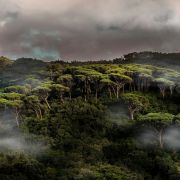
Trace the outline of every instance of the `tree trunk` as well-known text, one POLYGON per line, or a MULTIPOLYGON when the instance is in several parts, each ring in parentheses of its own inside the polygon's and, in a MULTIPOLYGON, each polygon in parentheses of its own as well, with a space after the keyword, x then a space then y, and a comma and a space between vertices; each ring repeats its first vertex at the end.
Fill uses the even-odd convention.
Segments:
POLYGON ((134 82, 133 85, 133 91, 136 91, 136 86, 134 82))
POLYGON ((123 95, 125 91, 124 86, 126 85, 123 85, 123 95))
POLYGON ((134 120, 134 114, 135 110, 132 110, 130 107, 129 110, 130 120, 134 120))
POLYGON ((71 91, 69 91, 69 97, 71 101, 72 98, 71 91))
POLYGON ((44 99, 46 104, 47 104, 48 108, 51 109, 50 105, 49 104, 47 99, 49 98, 47 97, 44 99))
POLYGON ((15 118, 17 126, 19 127, 19 122, 18 118, 19 116, 19 112, 17 108, 15 110, 16 117, 15 118))
POLYGON ((132 92, 132 83, 130 83, 129 86, 129 91, 132 92))
POLYGON ((169 87, 170 91, 171 96, 173 93, 173 87, 169 87))
POLYGON ((38 110, 39 108, 40 119, 42 120, 43 119, 42 112, 39 106, 38 110))
POLYGON ((162 95, 162 96, 164 100, 165 94, 165 89, 163 88, 161 88, 160 91, 162 95))
POLYGON ((86 102, 87 100, 87 96, 88 92, 87 87, 87 83, 85 79, 84 90, 84 92, 85 96, 84 94, 85 98, 84 96, 86 102))
POLYGON ((163 148, 163 129, 161 129, 159 133, 159 145, 162 150, 163 148))
POLYGON ((134 113, 140 110, 139 109, 138 107, 134 108, 133 109, 130 105, 128 108, 129 110, 130 120, 134 120, 134 113))
POLYGON ((97 103, 98 100, 98 90, 96 88, 95 97, 97 103))
POLYGON ((108 88, 109 94, 109 98, 112 99, 112 93, 110 88, 108 88))
POLYGON ((114 87, 112 87, 114 96, 116 96, 116 91, 114 87))
POLYGON ((130 111, 130 119, 133 120, 134 120, 134 115, 133 111, 130 111))
POLYGON ((34 108, 33 109, 36 115, 37 119, 40 119, 40 117, 37 110, 34 108))
POLYGON ((60 96, 60 100, 63 104, 64 101, 63 97, 63 93, 61 93, 60 96))
POLYGON ((116 98, 119 99, 119 87, 117 85, 116 92, 116 98))
POLYGON ((87 100, 87 96, 85 94, 84 99, 86 103, 87 100))

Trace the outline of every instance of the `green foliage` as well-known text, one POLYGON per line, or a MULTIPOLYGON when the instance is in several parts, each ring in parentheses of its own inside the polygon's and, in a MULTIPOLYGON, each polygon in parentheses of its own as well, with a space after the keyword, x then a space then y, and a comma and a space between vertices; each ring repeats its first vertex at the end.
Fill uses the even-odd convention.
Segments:
POLYGON ((140 109, 143 107, 145 108, 149 103, 148 99, 143 95, 138 93, 126 93, 122 95, 122 99, 129 104, 131 104, 135 106, 140 109))
POLYGON ((69 88, 64 86, 61 84, 52 84, 52 89, 56 90, 54 91, 63 92, 68 92, 69 90, 69 88))
POLYGON ((150 125, 158 129, 163 129, 165 127, 172 125, 173 120, 174 116, 174 115, 167 113, 163 113, 159 112, 161 113, 147 113, 149 114, 139 116, 138 120, 139 122, 144 124, 146 125, 150 125))
POLYGON ((10 86, 5 88, 4 91, 5 92, 13 92, 21 94, 26 94, 31 91, 30 90, 29 88, 25 86, 21 86, 17 85, 18 86, 10 86))
POLYGON ((17 93, 11 92, 13 93, 0 93, 0 105, 12 107, 13 109, 13 107, 16 108, 21 108, 23 105, 23 101, 20 99, 24 96, 22 95, 17 93))
POLYGON ((99 180, 103 179, 106 180, 110 179, 114 180, 118 179, 119 180, 139 180, 143 179, 143 177, 137 173, 133 172, 130 170, 124 167, 114 166, 116 165, 103 164, 99 164, 99 165, 91 167, 86 167, 80 168, 79 173, 76 177, 76 179, 82 180, 85 179, 94 179, 99 180))
POLYGON ((44 167, 37 161, 26 155, 22 154, 2 154, 1 152, 0 157, 0 179, 9 180, 23 180, 30 179, 28 180, 39 179, 46 179, 46 172, 44 167))
POLYGON ((143 115, 139 117, 140 120, 145 121, 155 122, 159 121, 163 123, 168 122, 172 122, 172 120, 174 116, 174 115, 167 113, 163 113, 159 112, 161 113, 148 113, 147 115, 143 115))
POLYGON ((134 118, 134 113, 137 112, 138 112, 143 109, 145 110, 149 105, 149 101, 148 98, 146 98, 143 94, 135 93, 126 93, 122 95, 122 99, 128 104, 128 107, 130 115, 130 119, 133 120, 134 118))
MULTIPOLYGON (((65 179, 80 179, 84 180, 89 179, 105 180, 152 179, 161 179, 166 180, 179 178, 178 170, 179 164, 179 150, 165 150, 162 137, 163 131, 170 126, 178 126, 180 120, 179 95, 179 82, 180 74, 178 71, 151 65, 141 64, 116 64, 111 62, 84 63, 76 62, 68 63, 59 61, 46 63, 39 60, 29 59, 23 58, 13 62, 1 57, 0 62, 2 65, 0 80, 0 118, 4 119, 4 114, 11 114, 17 121, 18 129, 36 137, 45 139, 49 149, 34 157, 26 152, 22 154, 8 154, 4 152, 0 153, 0 179, 26 179, 50 179, 54 180, 65 179), (151 148, 139 147, 136 143, 136 133, 140 133, 140 128, 152 127, 158 136, 160 147, 151 148), (130 118, 136 121, 130 121, 126 118, 127 122, 123 123, 112 122, 112 120, 106 105, 110 106, 109 102, 120 102, 129 110, 130 118), (159 89, 164 98, 159 95, 158 90, 159 89)), ((124 58, 130 59, 139 55, 135 53, 124 58)), ((122 108, 117 106, 120 117, 122 108)), ((115 62, 120 62, 117 58, 115 62)))
POLYGON ((12 93, 0 93, 0 97, 10 100, 17 100, 15 99, 19 100, 24 96, 20 94, 15 92, 10 92, 12 93))

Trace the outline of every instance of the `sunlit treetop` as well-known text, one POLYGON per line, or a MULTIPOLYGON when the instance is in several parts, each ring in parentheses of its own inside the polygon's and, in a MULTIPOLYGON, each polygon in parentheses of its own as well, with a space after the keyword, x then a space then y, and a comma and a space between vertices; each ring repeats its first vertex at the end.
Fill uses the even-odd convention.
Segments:
POLYGON ((138 121, 141 123, 145 123, 147 126, 148 124, 157 128, 163 129, 161 128, 168 126, 173 123, 173 121, 174 115, 173 115, 169 113, 165 113, 159 112, 157 113, 147 113, 149 114, 139 116, 138 121))
POLYGON ((61 75, 58 79, 58 81, 66 81, 74 79, 73 78, 71 74, 63 74, 65 75, 61 75))
POLYGON ((13 86, 9 86, 4 89, 5 92, 14 92, 22 94, 26 94, 31 91, 30 90, 28 87, 29 86, 25 86, 15 85, 13 86))
POLYGON ((105 72, 108 74, 111 73, 115 73, 124 74, 128 72, 128 69, 123 68, 119 67, 116 68, 112 68, 105 72))
POLYGON ((104 78, 100 80, 100 83, 105 84, 115 84, 113 85, 117 84, 111 80, 107 77, 108 78, 104 78))
POLYGON ((157 84, 169 87, 170 86, 174 86, 175 84, 175 82, 169 80, 164 78, 158 78, 154 79, 154 83, 155 81, 157 84))
POLYGON ((152 75, 153 70, 152 67, 153 66, 148 66, 148 67, 143 65, 133 64, 126 64, 128 65, 123 65, 124 68, 130 71, 136 73, 134 72, 141 73, 152 75))
POLYGON ((144 107, 144 108, 149 105, 149 101, 143 94, 136 92, 132 92, 134 93, 125 93, 122 95, 122 99, 126 102, 130 104, 134 105, 140 108, 144 107))
POLYGON ((113 68, 119 67, 117 65, 111 64, 95 64, 93 65, 88 65, 84 67, 89 68, 90 68, 95 70, 101 73, 104 73, 113 68))
POLYGON ((87 76, 94 76, 92 75, 96 76, 100 76, 103 74, 95 70, 86 68, 80 68, 76 70, 77 75, 78 74, 81 74, 87 76))
POLYGON ((61 84, 52 84, 51 88, 57 91, 61 91, 68 92, 69 90, 69 88, 61 84))
POLYGON ((18 93, 12 92, 10 93, 0 93, 0 98, 3 98, 9 100, 20 100, 24 95, 18 93))
POLYGON ((116 73, 113 73, 109 74, 109 76, 114 78, 115 79, 122 81, 131 82, 132 80, 132 78, 128 76, 122 74, 116 73))

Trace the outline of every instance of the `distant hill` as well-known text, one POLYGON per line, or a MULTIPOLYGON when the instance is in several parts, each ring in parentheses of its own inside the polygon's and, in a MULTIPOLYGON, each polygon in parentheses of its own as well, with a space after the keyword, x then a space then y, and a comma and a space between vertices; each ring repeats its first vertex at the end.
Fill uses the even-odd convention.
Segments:
POLYGON ((18 59, 15 61, 11 61, 4 57, 1 57, 0 60, 0 70, 1 68, 0 75, 0 80, 1 86, 6 86, 7 84, 11 85, 12 84, 22 84, 27 77, 34 77, 40 79, 44 77, 46 73, 46 71, 47 63, 41 60, 38 60, 30 58, 22 58, 18 59))
POLYGON ((20 58, 15 61, 14 62, 12 65, 13 70, 15 70, 17 72, 26 74, 28 73, 30 74, 36 71, 44 68, 45 66, 46 68, 47 63, 41 60, 34 59, 30 58, 20 58))
MULTIPOLYGON (((135 52, 133 53, 129 53, 131 54, 124 55, 124 62, 129 63, 144 64, 148 64, 166 67, 166 68, 170 68, 178 70, 180 70, 180 53, 168 53, 150 52, 141 52, 139 53, 135 52)), ((122 60, 121 61, 122 63, 122 60)))
POLYGON ((129 63, 140 64, 148 64, 156 66, 161 66, 167 68, 171 68, 176 70, 180 70, 180 53, 169 53, 151 52, 146 51, 144 52, 138 52, 140 53, 135 52, 127 54, 122 57, 111 60, 107 60, 89 61, 73 61, 69 62, 63 61, 56 61, 56 63, 63 64, 81 65, 84 64, 113 64, 111 63, 118 64, 125 64, 129 63))

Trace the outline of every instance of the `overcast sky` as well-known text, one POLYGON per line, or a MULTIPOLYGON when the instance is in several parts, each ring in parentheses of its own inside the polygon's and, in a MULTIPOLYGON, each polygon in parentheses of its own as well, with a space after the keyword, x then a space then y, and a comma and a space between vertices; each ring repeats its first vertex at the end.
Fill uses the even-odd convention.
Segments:
POLYGON ((0 0, 0 55, 4 55, 11 58, 26 57, 33 57, 52 60, 57 59, 72 60, 77 59, 82 60, 111 59, 130 52, 147 50, 169 52, 180 52, 180 0, 0 0))

